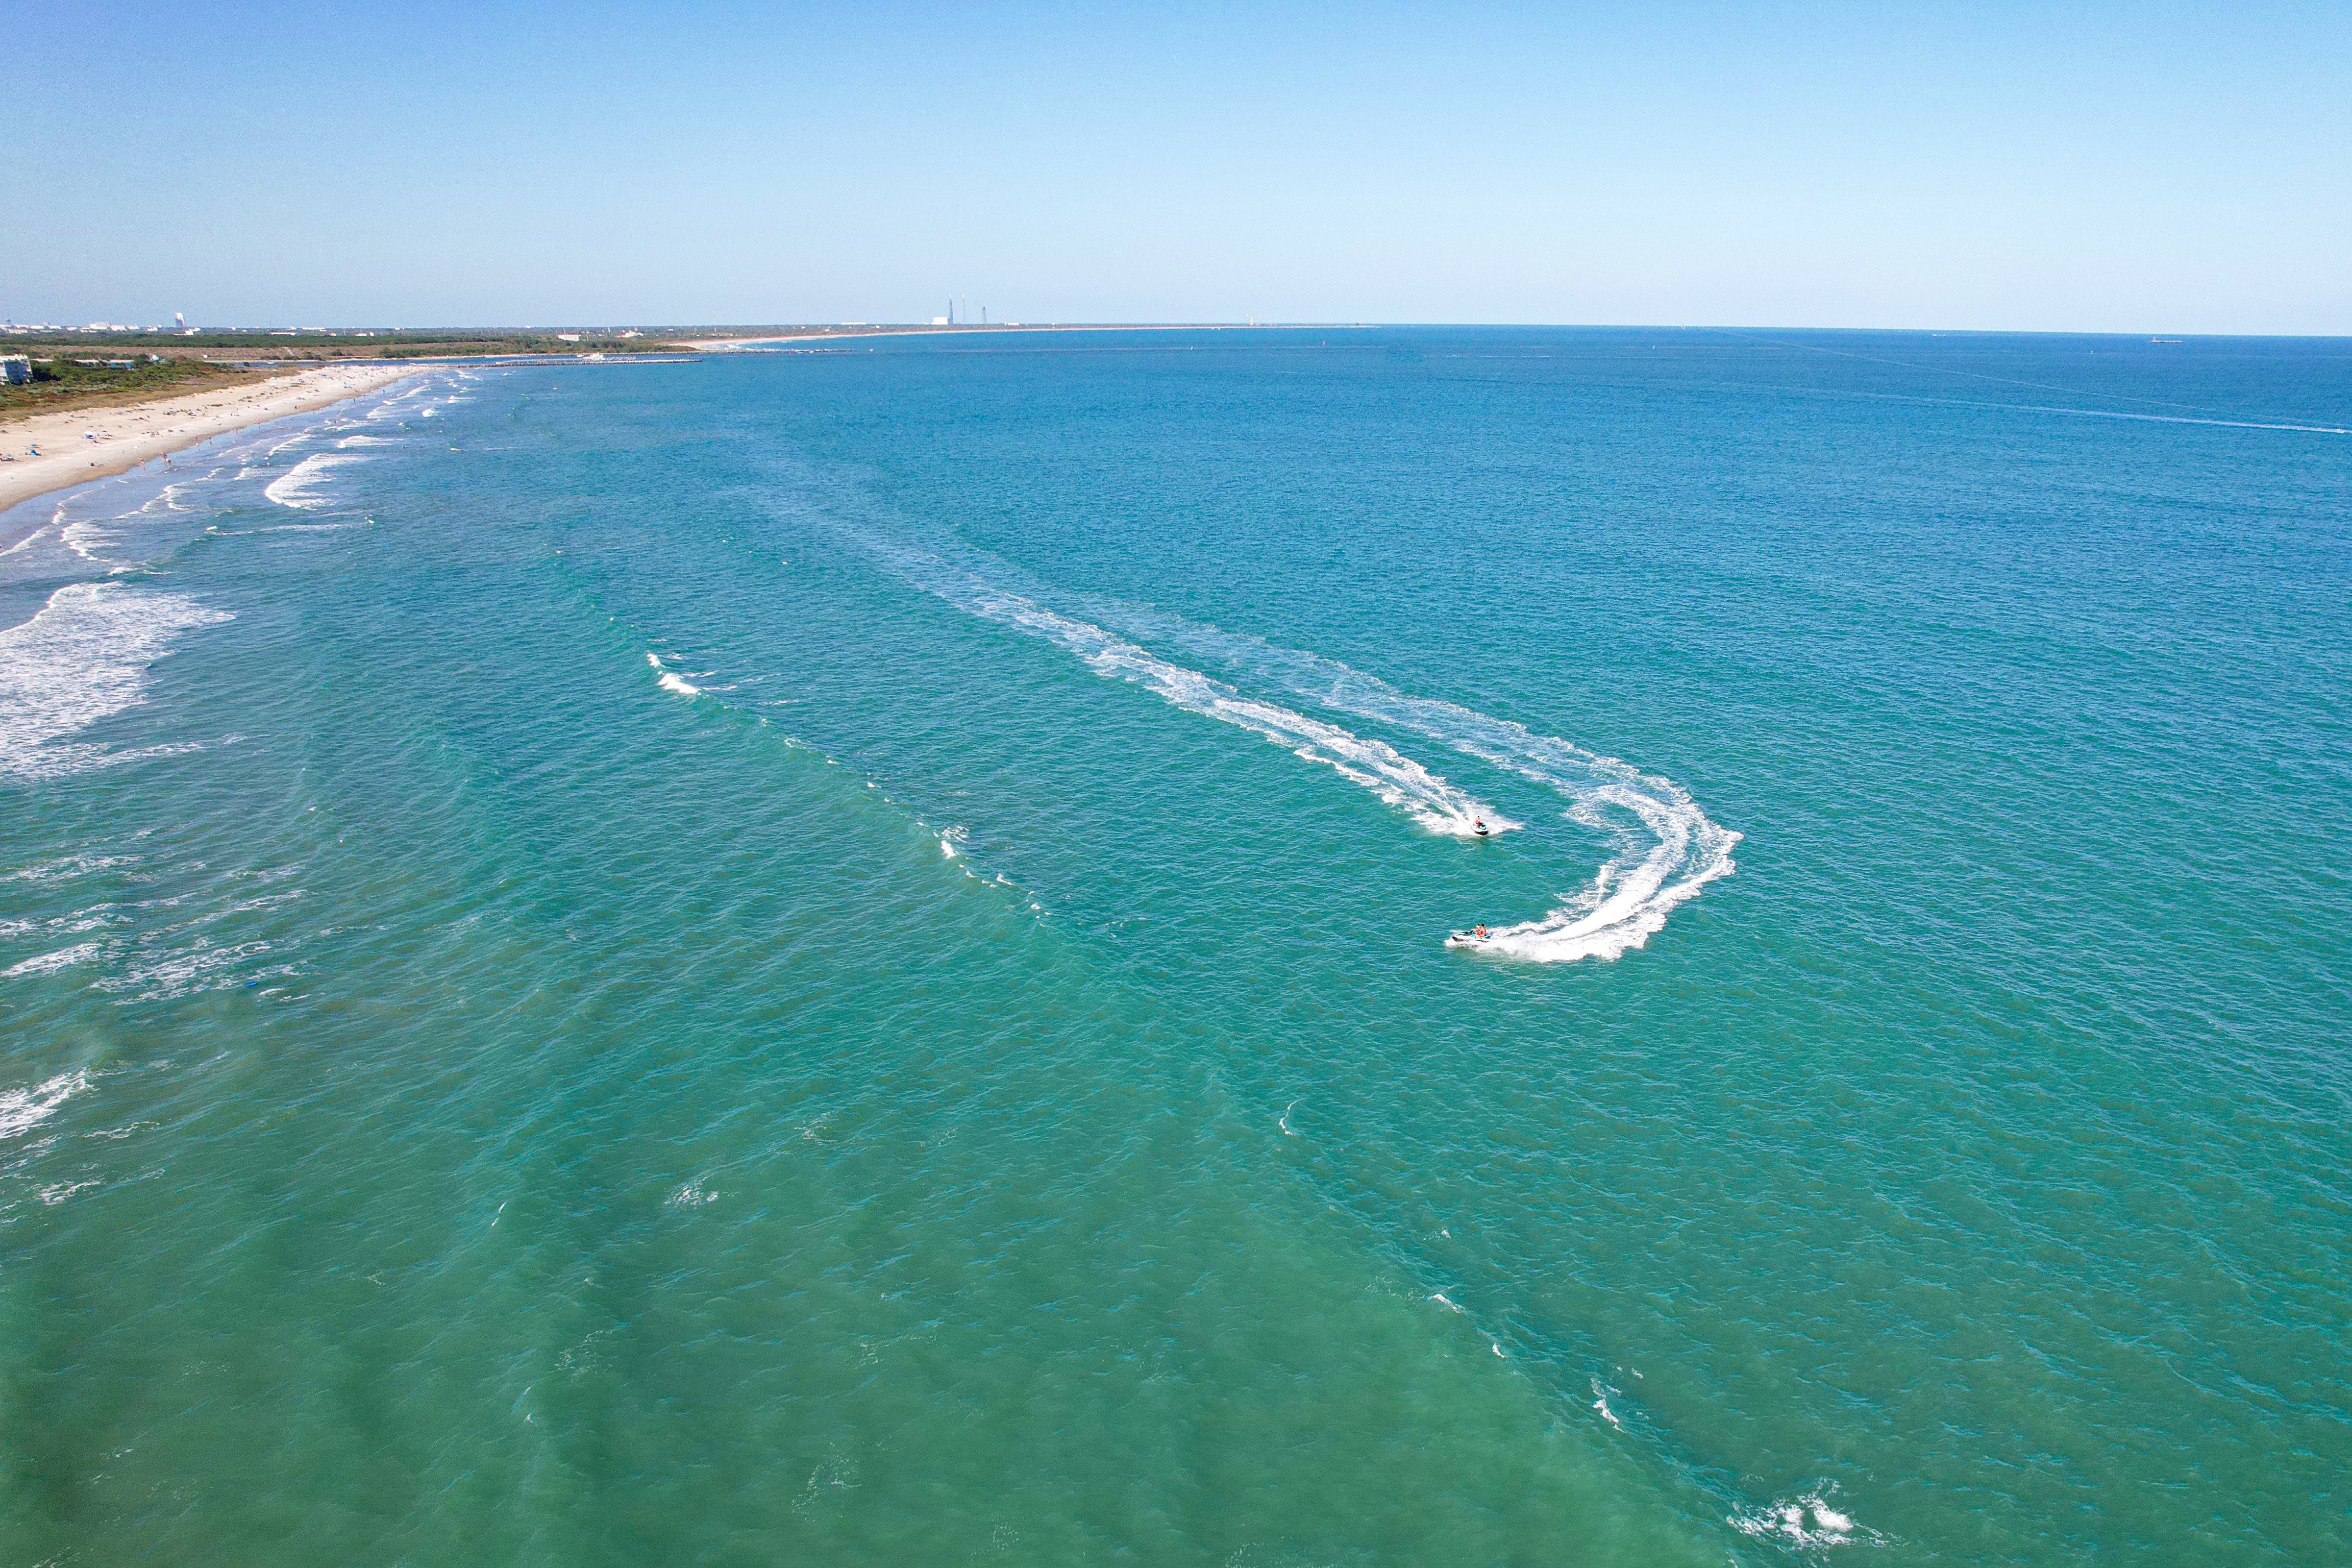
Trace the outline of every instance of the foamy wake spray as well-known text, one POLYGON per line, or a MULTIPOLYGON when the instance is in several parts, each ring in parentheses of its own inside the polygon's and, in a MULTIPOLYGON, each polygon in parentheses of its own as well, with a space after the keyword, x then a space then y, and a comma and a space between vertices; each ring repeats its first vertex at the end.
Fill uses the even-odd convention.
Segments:
POLYGON ((1431 832, 1469 838, 1481 820, 1495 831, 1519 826, 1384 743, 1246 695, 1229 685, 1160 658, 1095 624, 1055 612, 1028 597, 1000 589, 983 578, 929 552, 862 533, 856 536, 908 580, 967 612, 1061 646, 1102 675, 1139 685, 1177 707, 1251 731, 1290 750, 1300 758, 1326 766, 1406 813, 1431 832))
POLYGON ((1742 835, 1711 821, 1680 786, 1624 762, 1455 704, 1412 696, 1339 662, 1109 601, 1089 600, 1088 608, 1132 632, 1246 672, 1320 706, 1418 734, 1542 786, 1567 799, 1569 819, 1611 835, 1613 852, 1584 888, 1538 919, 1452 940, 1452 945, 1544 961, 1616 956, 1661 928, 1673 909, 1736 868, 1731 852, 1742 835))
MULTIPOLYGON (((1409 731, 1541 785, 1566 799, 1569 819, 1610 835, 1613 852, 1586 886, 1536 920, 1448 938, 1448 946, 1541 962, 1615 957, 1662 928, 1672 910, 1736 868, 1730 852, 1742 836, 1710 821, 1681 787, 1621 761, 1452 703, 1412 696, 1338 662, 1105 599, 1089 598, 1085 609, 1130 632, 1223 664, 1320 706, 1409 731)), ((908 580, 975 615, 1058 644, 1103 675, 1140 685, 1176 706, 1252 731, 1360 785, 1433 832, 1470 838, 1479 820, 1496 833, 1521 827, 1385 743, 1247 695, 1226 683, 1162 658, 1098 625, 997 585, 996 578, 1020 579, 1019 570, 976 551, 958 551, 986 563, 988 575, 881 533, 826 519, 908 580)))

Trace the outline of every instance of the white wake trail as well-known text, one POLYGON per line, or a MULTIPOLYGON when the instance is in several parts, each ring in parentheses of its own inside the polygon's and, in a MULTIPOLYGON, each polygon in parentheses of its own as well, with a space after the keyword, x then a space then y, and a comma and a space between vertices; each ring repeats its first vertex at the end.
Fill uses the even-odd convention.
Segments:
POLYGON ((1453 703, 1412 696, 1337 661, 1123 605, 1090 601, 1091 608, 1131 630, 1274 682, 1321 706, 1420 734, 1457 751, 1517 774, 1567 799, 1569 819, 1612 835, 1616 851, 1579 894, 1537 919, 1490 930, 1485 936, 1456 935, 1448 945, 1542 961, 1615 957, 1661 929, 1673 909, 1737 867, 1730 852, 1743 835, 1712 821, 1680 786, 1620 760, 1453 703))
MULTIPOLYGON (((1278 685, 1315 705, 1423 736, 1464 755, 1518 775, 1562 797, 1569 820, 1611 836, 1613 852, 1584 887, 1535 920, 1448 937, 1447 946, 1542 963, 1616 957, 1660 930, 1674 909, 1737 868, 1730 852, 1743 836, 1711 821, 1680 786, 1620 760, 1453 703, 1413 696, 1340 663, 1114 601, 1083 596, 1086 612, 1127 631, 1278 685)), ((1181 708, 1250 730, 1364 787, 1433 832, 1470 839, 1480 822, 1497 833, 1521 827, 1385 743, 1248 695, 1232 685, 1160 657, 1100 625, 996 585, 980 573, 881 532, 826 519, 912 584, 971 613, 1058 644, 1101 674, 1142 685, 1181 708)))
POLYGON ((1308 760, 1329 768, 1406 813, 1427 831, 1444 835, 1473 838, 1481 821, 1494 833, 1520 826, 1384 743, 1245 695, 1225 683, 1161 659, 1092 623, 1059 613, 1024 596, 1004 591, 931 554, 869 537, 864 540, 914 584, 975 615, 1053 643, 1077 656, 1097 674, 1139 685, 1180 708, 1254 732, 1308 760))

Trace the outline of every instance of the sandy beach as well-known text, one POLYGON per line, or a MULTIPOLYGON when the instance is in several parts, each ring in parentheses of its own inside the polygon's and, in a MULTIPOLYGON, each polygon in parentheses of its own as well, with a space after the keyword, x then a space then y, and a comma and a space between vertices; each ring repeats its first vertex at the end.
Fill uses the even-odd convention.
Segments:
POLYGON ((29 415, 0 424, 0 510, 47 492, 124 471, 146 461, 237 428, 319 408, 419 372, 415 365, 346 364, 130 406, 29 415))

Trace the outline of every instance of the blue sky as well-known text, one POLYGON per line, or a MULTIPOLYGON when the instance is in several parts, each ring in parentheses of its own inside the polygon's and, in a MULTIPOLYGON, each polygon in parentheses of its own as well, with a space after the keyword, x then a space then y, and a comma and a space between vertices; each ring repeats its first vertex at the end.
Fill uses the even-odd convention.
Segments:
POLYGON ((943 311, 950 292, 1012 320, 1333 320, 1697 323, 2192 332, 2352 333, 2352 5, 1162 5, 343 4, 268 5, 2 0, 14 121, 0 158, 0 314, 17 320, 168 319, 220 324, 515 324, 910 319, 943 311))

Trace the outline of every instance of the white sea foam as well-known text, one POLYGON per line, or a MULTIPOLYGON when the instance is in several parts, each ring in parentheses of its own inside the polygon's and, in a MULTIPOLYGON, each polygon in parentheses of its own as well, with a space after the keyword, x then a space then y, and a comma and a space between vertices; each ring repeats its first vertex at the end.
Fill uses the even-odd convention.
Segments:
POLYGON ((331 498, 318 492, 336 467, 369 460, 363 455, 349 453, 316 453, 305 457, 291 469, 264 488, 265 497, 278 505, 299 509, 320 509, 331 504, 331 498))
POLYGON ((148 686, 148 665, 164 654, 181 632, 233 618, 184 596, 149 592, 112 583, 77 583, 59 588, 30 621, 0 632, 0 776, 29 779, 53 779, 124 758, 90 745, 57 743, 64 737, 141 702, 148 686))
POLYGON ((0 551, 0 556, 12 555, 31 546, 35 540, 46 536, 52 528, 61 532, 67 522, 68 504, 61 499, 52 509, 48 523, 37 527, 4 551, 0 551))
POLYGON ((702 689, 666 668, 657 655, 650 652, 646 653, 647 664, 657 673, 657 683, 663 689, 689 697, 700 695, 702 689))
POLYGON ((25 959, 0 972, 0 978, 54 972, 89 960, 100 955, 105 948, 102 943, 89 942, 25 959))
MULTIPOLYGON (((125 491, 133 482, 126 476, 89 491, 68 495, 53 510, 50 520, 58 544, 83 562, 122 571, 154 555, 158 548, 184 538, 190 526, 181 520, 184 515, 199 509, 196 504, 184 500, 196 480, 171 482, 136 505, 125 505, 125 491)), ((80 576, 79 568, 68 567, 68 571, 80 576)), ((47 536, 47 528, 31 537, 47 536)))
POLYGON ((49 1118, 67 1100, 89 1087, 89 1075, 84 1070, 54 1077, 35 1086, 0 1091, 0 1140, 20 1136, 49 1118))
POLYGON ((76 555, 87 561, 101 563, 105 559, 102 553, 106 546, 114 542, 114 536, 91 519, 77 519, 64 523, 59 531, 60 541, 76 555))
POLYGON ((47 882, 68 879, 135 862, 134 857, 121 855, 104 855, 79 853, 0 873, 0 882, 47 882))
POLYGON ((1759 1509, 1734 1512, 1727 1521, 1744 1534, 1759 1539, 1770 1539, 1802 1549, 1816 1550, 1852 1544, 1885 1545, 1887 1538, 1879 1532, 1858 1525, 1851 1515, 1831 1505, 1825 1494, 1832 1489, 1826 1487, 1790 1500, 1777 1500, 1759 1509))
POLYGON ((215 947, 200 941, 194 946, 170 951, 102 977, 95 983, 105 991, 135 994, 138 1000, 168 999, 205 990, 226 988, 237 983, 240 976, 248 978, 293 974, 293 967, 282 965, 267 970, 239 968, 240 964, 270 952, 271 944, 258 940, 215 947))

